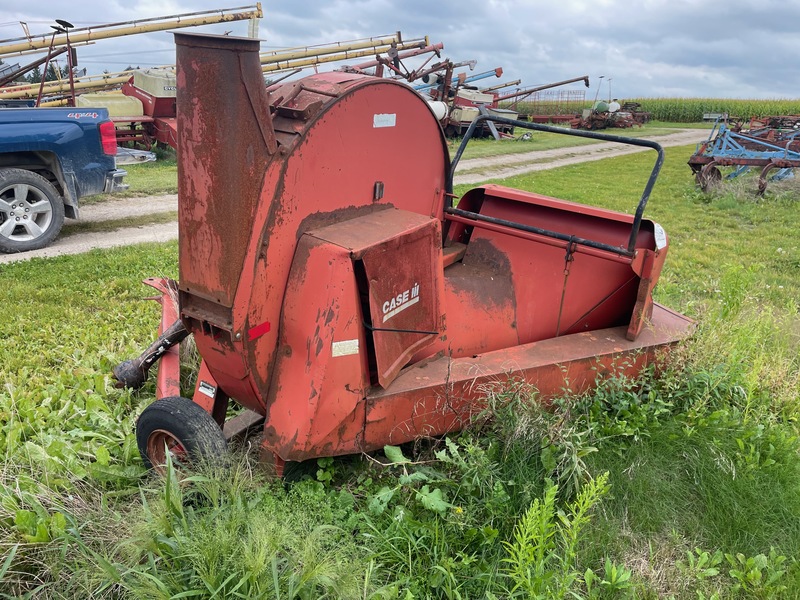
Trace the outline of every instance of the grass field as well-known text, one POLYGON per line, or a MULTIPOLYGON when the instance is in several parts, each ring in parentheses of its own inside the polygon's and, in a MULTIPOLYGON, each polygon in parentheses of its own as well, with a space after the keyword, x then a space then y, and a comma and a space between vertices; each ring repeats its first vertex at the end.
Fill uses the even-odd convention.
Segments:
MULTIPOLYGON (((152 339, 160 313, 140 281, 147 276, 177 276, 177 244, 148 245, 2 266, 0 282, 11 317, 0 321, 0 598, 358 598, 362 599, 637 598, 796 598, 800 589, 800 406, 800 225, 797 218, 800 193, 791 183, 771 186, 766 196, 756 201, 750 181, 709 196, 695 190, 686 161, 693 147, 667 149, 664 169, 646 212, 670 234, 671 248, 656 299, 697 319, 697 333, 674 353, 661 376, 645 373, 638 382, 615 378, 585 398, 566 395, 545 411, 535 401, 535 392, 515 380, 489 395, 490 411, 467 432, 402 448, 387 448, 384 456, 322 459, 309 465, 295 483, 267 481, 243 447, 224 472, 168 473, 166 478, 150 477, 143 469, 132 433, 137 415, 155 396, 152 382, 137 394, 113 388, 109 373, 114 364, 137 353, 152 339)), ((634 208, 654 157, 640 154, 529 174, 504 184, 627 212, 634 208)))

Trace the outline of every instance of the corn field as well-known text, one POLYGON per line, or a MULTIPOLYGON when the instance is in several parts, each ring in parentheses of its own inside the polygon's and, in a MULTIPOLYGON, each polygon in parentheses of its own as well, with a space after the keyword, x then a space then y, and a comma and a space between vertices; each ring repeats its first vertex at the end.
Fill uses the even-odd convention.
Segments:
MULTIPOLYGON (((800 114, 800 99, 779 99, 769 100, 747 99, 693 98, 627 98, 619 101, 623 103, 627 101, 641 103, 641 110, 652 114, 652 119, 656 121, 689 123, 702 121, 704 113, 726 113, 732 117, 737 117, 748 120, 753 117, 762 117, 776 115, 795 115, 800 114)), ((531 114, 533 106, 528 103, 520 102, 517 109, 522 113, 531 114)), ((591 101, 574 106, 577 115, 582 109, 591 107, 591 101)), ((541 114, 558 114, 544 112, 541 114)))
POLYGON ((800 114, 800 100, 784 99, 765 100, 747 99, 684 98, 642 98, 629 100, 641 104, 643 111, 651 112, 653 120, 673 122, 697 122, 702 120, 704 113, 726 113, 732 117, 737 117, 745 119, 775 115, 789 115, 800 114))

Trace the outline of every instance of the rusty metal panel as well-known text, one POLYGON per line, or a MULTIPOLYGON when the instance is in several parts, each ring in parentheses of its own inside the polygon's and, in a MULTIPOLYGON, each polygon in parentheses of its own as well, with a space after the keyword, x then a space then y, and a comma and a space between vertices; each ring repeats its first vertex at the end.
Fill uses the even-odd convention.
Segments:
POLYGON ((468 263, 458 262, 445 269, 445 285, 444 302, 447 309, 447 337, 437 340, 416 359, 439 352, 455 358, 474 355, 519 344, 516 320, 516 298, 514 292, 513 277, 508 256, 483 240, 469 243, 473 258, 480 255, 481 260, 473 260, 468 263))
MULTIPOLYGON (((464 259, 465 264, 475 260, 470 247, 478 241, 486 241, 509 258, 516 301, 516 322, 521 344, 566 334, 628 324, 637 295, 639 277, 631 267, 631 259, 585 247, 577 243, 546 238, 528 239, 476 226, 464 259)), ((632 217, 531 194, 489 189, 482 202, 480 214, 559 232, 580 239, 589 239, 622 248, 627 244, 632 217)), ((644 243, 648 236, 644 233, 640 243, 644 243)))
POLYGON ((420 363, 407 369, 385 390, 376 389, 368 396, 363 450, 375 450, 388 443, 397 444, 410 441, 420 436, 439 435, 464 428, 483 409, 487 392, 502 386, 512 380, 526 382, 539 392, 537 401, 544 401, 563 394, 565 387, 575 393, 584 392, 611 373, 633 375, 653 361, 656 355, 687 335, 694 326, 691 320, 659 305, 655 305, 651 323, 635 342, 626 340, 626 327, 618 327, 560 337, 516 346, 472 357, 453 359, 446 357, 420 363))
POLYGON ((306 234, 299 241, 286 291, 284 309, 281 316, 279 346, 267 404, 268 408, 262 446, 285 460, 302 460, 316 456, 358 452, 364 420, 364 399, 368 385, 367 344, 360 316, 360 300, 350 252, 344 248, 306 234))
POLYGON ((416 352, 428 345, 443 331, 444 323, 441 299, 443 295, 443 279, 441 257, 441 231, 439 221, 413 212, 389 209, 377 211, 310 232, 316 238, 334 243, 348 250, 352 259, 363 264, 369 301, 369 318, 365 318, 364 325, 370 332, 377 371, 377 382, 384 387, 388 386, 416 352))
POLYGON ((442 271, 436 259, 440 256, 440 231, 438 221, 430 220, 424 227, 401 234, 365 251, 362 258, 368 281, 370 312, 372 320, 372 336, 376 361, 378 382, 385 389, 416 352, 428 345, 441 333, 443 322, 441 305, 442 271))
POLYGON ((258 62, 259 40, 234 39, 226 40, 211 36, 175 33, 178 90, 177 111, 179 190, 180 289, 226 307, 231 307, 243 263, 257 202, 261 194, 265 168, 275 144, 269 112, 269 102, 258 62))

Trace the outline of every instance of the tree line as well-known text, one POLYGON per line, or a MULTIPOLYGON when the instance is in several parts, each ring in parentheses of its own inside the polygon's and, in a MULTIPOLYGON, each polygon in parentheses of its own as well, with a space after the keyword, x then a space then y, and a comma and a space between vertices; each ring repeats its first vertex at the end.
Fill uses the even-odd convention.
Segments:
MULTIPOLYGON (((48 64, 47 69, 43 72, 42 66, 37 66, 26 74, 15 78, 13 84, 19 84, 28 83, 35 84, 40 83, 44 78, 44 81, 51 81, 67 79, 69 76, 69 66, 58 66, 57 62, 52 62, 48 64)), ((132 70, 139 67, 128 66, 125 70, 132 70)), ((5 62, 0 60, 0 68, 5 62)))

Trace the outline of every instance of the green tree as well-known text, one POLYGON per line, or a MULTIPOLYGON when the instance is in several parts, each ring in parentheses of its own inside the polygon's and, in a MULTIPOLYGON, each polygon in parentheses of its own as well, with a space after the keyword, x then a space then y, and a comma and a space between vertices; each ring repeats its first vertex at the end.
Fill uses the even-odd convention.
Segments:
POLYGON ((69 71, 67 67, 60 68, 56 64, 51 62, 48 66, 46 72, 45 81, 51 81, 63 79, 67 78, 69 75, 69 71))
POLYGON ((38 66, 31 70, 25 78, 29 83, 40 83, 42 80, 42 73, 41 68, 42 67, 38 66))

